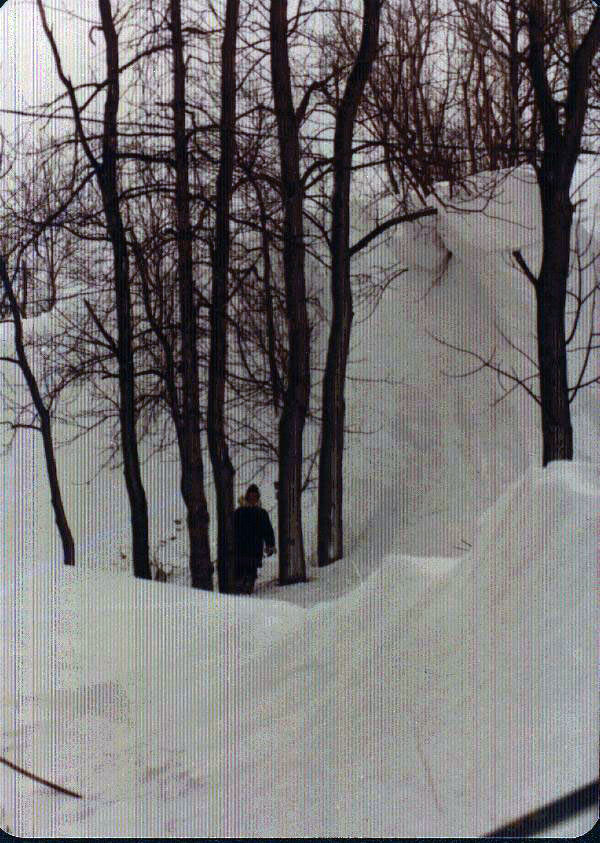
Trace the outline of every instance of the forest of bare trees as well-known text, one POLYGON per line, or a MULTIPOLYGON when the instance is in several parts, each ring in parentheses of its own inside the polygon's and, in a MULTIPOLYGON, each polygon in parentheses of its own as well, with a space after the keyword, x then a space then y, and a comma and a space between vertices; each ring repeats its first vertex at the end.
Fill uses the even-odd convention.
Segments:
POLYGON ((599 336, 593 317, 596 289, 582 300, 576 267, 585 254, 573 249, 572 177, 579 157, 598 154, 600 11, 590 0, 356 0, 188 2, 184 0, 98 0, 88 68, 76 68, 57 16, 74 13, 69 3, 59 13, 44 0, 35 0, 60 93, 19 118, 32 128, 25 144, 2 144, 1 320, 14 324, 16 354, 1 363, 20 366, 30 391, 25 404, 15 408, 15 426, 28 424, 42 432, 52 502, 67 564, 78 559, 61 494, 52 439, 52 415, 66 389, 82 384, 91 396, 86 410, 70 420, 78 437, 102 424, 114 431, 113 461, 121 467, 129 500, 133 572, 151 579, 148 502, 141 471, 140 443, 176 444, 193 587, 212 591, 215 565, 220 592, 235 592, 233 520, 236 478, 243 461, 277 467, 279 581, 283 585, 307 580, 302 499, 307 487, 318 488, 318 565, 328 565, 344 556, 343 478, 346 374, 353 322, 354 258, 366 245, 409 220, 437 213, 427 202, 440 182, 448 184, 450 200, 476 174, 530 165, 536 174, 543 220, 541 266, 529 266, 521 253, 514 255, 525 284, 533 283, 537 310, 538 380, 519 383, 539 405, 543 463, 573 458, 571 399, 582 386, 598 386, 591 367, 599 336), (368 180, 389 200, 390 214, 357 243, 352 238, 353 185, 368 180), (23 340, 22 319, 63 308, 61 339, 34 364, 23 340), (566 315, 569 299, 593 311, 583 369, 569 381, 566 356, 572 333, 566 315), (318 446, 307 445, 307 425, 318 431, 318 446), (215 530, 218 557, 211 560, 210 533, 215 530), (210 512, 208 487, 214 488, 215 513, 210 512))

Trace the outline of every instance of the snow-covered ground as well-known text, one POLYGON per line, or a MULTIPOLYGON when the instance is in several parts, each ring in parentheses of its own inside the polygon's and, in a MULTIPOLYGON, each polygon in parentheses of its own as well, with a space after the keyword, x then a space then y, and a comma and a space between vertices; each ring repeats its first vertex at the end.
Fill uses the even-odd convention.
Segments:
MULTIPOLYGON (((357 306, 347 398, 349 430, 346 460, 347 555, 324 571, 311 566, 309 583, 281 589, 274 584, 276 560, 267 560, 253 598, 197 593, 184 585, 141 582, 119 569, 119 548, 128 543, 126 498, 121 473, 97 470, 102 432, 58 451, 66 504, 78 545, 80 562, 74 571, 61 566, 41 459, 41 444, 26 430, 0 464, 4 476, 1 522, 3 540, 0 755, 85 797, 63 796, 0 765, 0 825, 18 836, 79 837, 478 836, 592 780, 597 774, 597 584, 599 481, 597 392, 582 392, 573 405, 577 460, 541 469, 538 407, 518 390, 494 405, 501 391, 492 372, 455 377, 474 368, 473 361, 431 337, 487 355, 497 346, 498 359, 527 375, 527 360, 505 344, 503 333, 530 355, 535 351, 533 291, 509 258, 517 247, 537 269, 539 237, 536 187, 526 169, 502 180, 495 202, 443 208, 436 217, 395 230, 358 258, 354 270, 384 280, 393 269, 407 268, 384 291, 377 309, 357 306)), ((144 465, 154 538, 168 534, 181 512, 176 461, 163 451, 144 465)), ((578 836, 594 825, 594 810, 545 835, 578 836)), ((585 183, 584 225, 593 230, 597 183, 585 183)), ((305 512, 309 550, 314 547, 315 498, 307 496, 305 512)), ((265 505, 276 515, 269 487, 264 487, 265 505)), ((12 334, 5 326, 2 341, 11 349, 12 334)))

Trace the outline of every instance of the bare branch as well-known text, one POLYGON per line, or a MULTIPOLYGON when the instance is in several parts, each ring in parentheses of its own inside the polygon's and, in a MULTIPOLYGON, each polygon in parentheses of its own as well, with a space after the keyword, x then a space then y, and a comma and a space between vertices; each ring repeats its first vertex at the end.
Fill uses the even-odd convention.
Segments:
POLYGON ((517 249, 513 251, 513 255, 523 272, 528 279, 533 285, 537 292, 538 286, 538 280, 530 269, 522 255, 521 251, 517 249))
POLYGON ((364 248, 371 242, 383 233, 396 225, 406 222, 411 222, 421 218, 434 215, 438 213, 437 208, 426 208, 424 209, 395 217, 379 225, 368 234, 352 246, 349 253, 351 257, 364 248))

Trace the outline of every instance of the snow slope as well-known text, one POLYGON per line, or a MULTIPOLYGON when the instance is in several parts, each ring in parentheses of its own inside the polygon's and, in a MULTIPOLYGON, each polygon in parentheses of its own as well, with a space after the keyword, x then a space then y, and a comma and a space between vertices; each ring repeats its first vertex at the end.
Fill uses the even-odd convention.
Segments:
POLYGON ((346 597, 305 610, 277 602, 194 593, 180 587, 134 582, 131 577, 40 566, 27 585, 16 571, 3 587, 3 755, 85 796, 81 802, 2 770, 4 810, 13 834, 38 837, 183 836, 207 837, 396 836, 476 836, 594 777, 597 771, 596 603, 594 593, 597 518, 600 490, 596 475, 583 464, 557 464, 548 470, 532 469, 513 485, 483 519, 473 551, 444 572, 431 571, 428 560, 394 554, 346 597))
MULTIPOLYGON (((454 200, 449 208, 433 196, 428 204, 439 207, 439 215, 393 229, 354 261, 356 302, 347 393, 347 446, 344 463, 347 565, 310 573, 316 580, 309 585, 285 590, 286 597, 306 605, 341 593, 361 580, 383 554, 399 550, 416 556, 457 556, 473 543, 478 518, 526 469, 541 463, 542 448, 538 405, 519 388, 498 402, 512 383, 487 370, 460 377, 481 367, 480 361, 443 343, 477 353, 496 364, 525 378, 536 371, 525 355, 537 359, 534 291, 516 265, 511 253, 518 248, 536 271, 541 257, 538 189, 532 173, 525 166, 512 173, 495 174, 496 198, 454 200), (374 311, 371 303, 360 305, 361 277, 386 280, 395 275, 374 311), (522 351, 510 348, 506 336, 522 351)), ((597 446, 600 430, 597 388, 579 392, 572 406, 576 458, 599 464, 597 446)), ((581 165, 577 174, 580 241, 586 244, 592 234, 587 261, 600 250, 597 234, 598 175, 590 165, 581 165)), ((315 548, 316 496, 307 496, 305 511, 309 549, 315 548)), ((353 243, 369 231, 369 214, 357 212, 353 243)), ((583 277, 584 290, 600 277, 600 261, 594 260, 583 277)), ((569 375, 574 383, 583 352, 569 353, 569 375)), ((583 319, 573 346, 583 345, 586 325, 583 319)), ((269 581, 275 574, 275 560, 262 576, 269 581)), ((598 373, 598 357, 589 364, 589 374, 598 373)), ((475 192, 487 178, 474 179, 475 192)))
MULTIPOLYGON (((490 371, 452 378, 474 368, 473 360, 433 338, 488 356, 495 347, 502 363, 527 375, 528 360, 505 344, 503 333, 531 355, 535 349, 533 296, 509 255, 518 247, 534 268, 539 257, 537 194, 529 172, 522 170, 501 179, 493 202, 439 200, 439 215, 395 230, 355 260, 357 302, 347 400, 346 511, 348 530, 346 559, 325 570, 310 569, 311 582, 289 588, 263 587, 253 599, 196 593, 183 586, 140 582, 117 570, 120 545, 127 547, 127 505, 121 474, 100 470, 103 431, 59 451, 64 493, 82 560, 74 572, 60 565, 38 440, 25 430, 0 464, 3 473, 1 610, 3 615, 1 756, 84 795, 82 802, 54 792, 0 766, 1 826, 20 836, 78 837, 83 836, 476 836, 592 779, 597 773, 596 570, 599 497, 597 393, 583 392, 573 404, 577 461, 541 469, 538 408, 518 390, 494 406, 502 391, 490 371), (359 298, 366 276, 388 284, 376 309, 359 298)), ((175 455, 161 452, 144 466, 154 540, 171 532, 172 520, 182 515, 175 455)), ((580 206, 583 226, 592 232, 598 183, 579 172, 587 202, 580 206)), ((309 549, 314 547, 315 497, 307 495, 305 514, 309 549)), ((594 823, 591 812, 572 821, 569 834, 580 834, 594 823)), ((27 330, 59 331, 60 320, 45 319, 27 330)), ((355 239, 367 233, 367 212, 356 214, 355 239)), ((3 374, 19 389, 17 373, 4 364, 3 374)), ((12 351, 9 327, 3 326, 3 345, 12 351)), ((275 574, 270 560, 262 571, 263 582, 275 574)), ((269 488, 264 501, 274 511, 269 488)))

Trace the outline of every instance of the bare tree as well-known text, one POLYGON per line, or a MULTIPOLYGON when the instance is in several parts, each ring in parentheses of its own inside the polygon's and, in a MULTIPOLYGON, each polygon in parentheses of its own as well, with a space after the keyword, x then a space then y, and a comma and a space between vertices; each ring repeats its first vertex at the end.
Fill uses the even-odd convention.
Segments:
POLYGON ((181 344, 182 378, 181 422, 182 426, 181 491, 186 506, 190 548, 190 569, 192 586, 209 590, 213 588, 212 578, 213 570, 210 556, 208 508, 204 488, 204 471, 202 454, 199 403, 200 399, 197 339, 197 313, 194 284, 190 211, 188 148, 186 126, 185 69, 180 0, 171 0, 171 26, 173 57, 173 101, 175 160, 175 192, 181 344))
POLYGON ((299 120, 293 104, 288 47, 288 20, 286 0, 270 0, 271 73, 278 134, 281 182, 280 188, 284 211, 283 234, 283 257, 288 329, 288 348, 287 379, 282 412, 279 424, 279 483, 278 506, 279 546, 279 578, 282 585, 306 580, 306 572, 301 508, 303 448, 303 433, 309 403, 310 383, 309 329, 306 299, 304 230, 303 225, 303 187, 300 175, 300 153, 299 120))
MULTIPOLYGON (((456 65, 457 35, 448 24, 448 13, 438 0, 408 0, 404 3, 387 3, 381 15, 381 45, 365 90, 358 119, 366 125, 371 144, 381 150, 389 185, 395 197, 406 211, 413 205, 415 193, 423 199, 437 180, 456 181, 463 170, 466 150, 460 149, 465 137, 459 107, 459 84, 456 73, 449 72, 456 65)), ((336 37, 346 56, 353 58, 357 50, 339 22, 336 37)))
POLYGON ((4 257, 0 255, 0 274, 3 284, 4 294, 8 301, 14 325, 16 360, 10 361, 16 363, 22 372, 28 387, 39 421, 39 428, 43 441, 46 465, 53 509, 63 548, 64 561, 66 565, 75 565, 75 548, 73 538, 65 512, 58 475, 52 434, 51 415, 41 395, 37 380, 30 366, 25 348, 21 314, 15 296, 4 257))
POLYGON ((239 0, 227 0, 221 58, 221 105, 219 170, 217 178, 215 239, 213 253, 213 274, 207 422, 208 438, 217 502, 218 536, 218 571, 220 591, 227 593, 233 588, 232 568, 234 559, 234 534, 233 521, 234 499, 234 471, 227 444, 224 413, 227 364, 227 309, 230 248, 230 227, 229 212, 233 180, 235 139, 236 81, 235 59, 239 10, 239 0))
POLYGON ((337 110, 334 140, 331 239, 331 286, 333 306, 323 387, 322 421, 319 472, 318 529, 318 562, 322 567, 343 557, 343 463, 345 404, 344 400, 345 380, 353 314, 350 274, 350 192, 354 125, 360 102, 377 51, 381 0, 363 0, 363 25, 361 43, 341 101, 337 110))
MULTIPOLYGON (((595 316, 600 290, 599 275, 600 255, 597 251, 597 242, 592 230, 586 234, 586 242, 582 242, 583 221, 579 219, 576 223, 573 267, 567 291, 566 324, 566 347, 571 356, 571 374, 568 395, 569 404, 573 402, 580 391, 589 388, 598 388, 600 381, 596 366, 592 368, 597 359, 595 354, 600 348, 600 333, 595 316)), ((494 344, 492 351, 486 355, 475 349, 458 346, 432 334, 432 339, 444 346, 469 357, 476 361, 472 369, 458 373, 448 373, 449 377, 461 379, 466 378, 486 369, 495 374, 499 392, 493 403, 497 405, 518 390, 522 390, 541 407, 539 362, 530 351, 505 333, 497 320, 494 326, 500 342, 494 344)), ((520 250, 516 249, 511 253, 523 275, 535 288, 538 282, 528 265, 520 250)))
POLYGON ((151 580, 148 539, 148 506, 141 475, 136 428, 135 389, 135 377, 132 344, 131 302, 128 251, 120 204, 118 177, 118 127, 117 118, 120 99, 118 38, 112 13, 110 0, 99 0, 101 25, 106 47, 106 66, 107 72, 101 159, 96 158, 91 148, 83 126, 81 114, 73 84, 65 74, 55 39, 47 21, 42 0, 37 1, 43 27, 52 50, 58 74, 69 96, 78 139, 96 175, 101 194, 107 231, 111 244, 114 262, 114 288, 118 330, 117 351, 119 380, 121 441, 125 479, 130 503, 133 545, 133 564, 135 576, 151 580))
POLYGON ((543 0, 528 0, 529 70, 542 125, 543 149, 541 160, 536 167, 542 208, 543 249, 541 267, 535 281, 542 432, 543 438, 543 465, 558 459, 573 459, 573 436, 570 416, 565 327, 565 310, 570 259, 570 244, 573 214, 570 192, 573 173, 578 159, 587 111, 592 63, 600 47, 600 10, 596 11, 591 24, 577 46, 568 11, 564 18, 568 56, 566 95, 563 100, 557 100, 548 76, 545 57, 551 33, 543 0))

